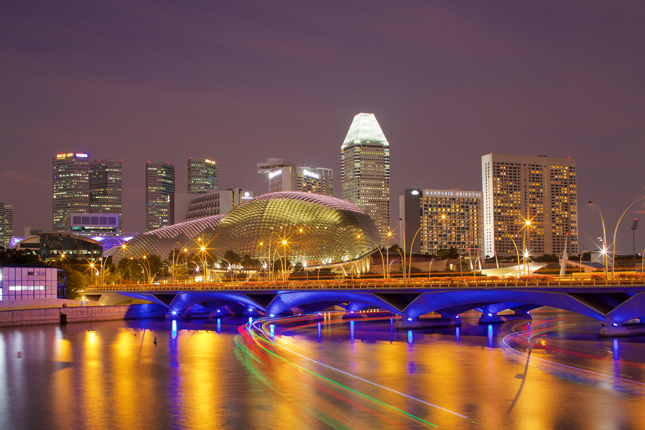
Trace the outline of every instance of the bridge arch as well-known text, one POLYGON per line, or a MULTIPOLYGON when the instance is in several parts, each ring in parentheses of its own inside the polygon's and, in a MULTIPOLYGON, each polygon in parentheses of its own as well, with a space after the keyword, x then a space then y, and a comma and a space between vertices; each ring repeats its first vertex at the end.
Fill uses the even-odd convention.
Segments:
POLYGON ((315 292, 307 291, 305 292, 287 292, 278 294, 267 307, 266 312, 270 314, 279 314, 289 309, 303 305, 321 302, 339 302, 337 303, 352 302, 362 303, 384 309, 400 315, 401 311, 395 308, 374 294, 372 293, 329 291, 319 291, 315 292))
POLYGON ((445 310, 452 308, 466 310, 493 304, 512 302, 516 304, 521 304, 543 306, 548 306, 569 311, 591 317, 600 321, 605 321, 605 315, 592 307, 565 293, 556 292, 492 290, 481 290, 477 291, 449 291, 422 293, 405 308, 403 313, 406 317, 415 319, 424 314, 445 310))

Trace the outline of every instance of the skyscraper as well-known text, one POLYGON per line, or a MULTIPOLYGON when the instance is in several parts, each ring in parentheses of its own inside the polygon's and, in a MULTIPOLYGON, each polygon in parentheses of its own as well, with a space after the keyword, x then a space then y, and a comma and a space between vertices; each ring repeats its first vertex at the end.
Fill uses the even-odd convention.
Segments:
POLYGON ((149 161, 146 165, 146 231, 152 230, 169 225, 170 219, 169 207, 170 193, 175 192, 175 167, 169 163, 165 163, 159 162, 153 163, 149 161))
POLYGON ((89 178, 90 184, 89 190, 90 196, 90 213, 113 214, 119 214, 119 230, 121 226, 122 210, 122 161, 118 160, 95 160, 90 163, 90 174, 89 178))
POLYGON ((87 153, 60 153, 53 157, 53 229, 57 231, 61 231, 65 230, 69 214, 75 212, 88 212, 90 207, 89 202, 89 175, 90 165, 87 153))
POLYGON ((257 164, 258 172, 269 176, 269 192, 292 191, 296 191, 307 192, 326 195, 333 197, 333 170, 328 168, 321 168, 299 167, 281 158, 271 158, 264 162, 257 164))
POLYGON ((0 247, 9 248, 12 235, 13 235, 13 206, 8 204, 0 203, 0 247))
POLYGON ((206 193, 208 190, 217 189, 217 165, 215 161, 203 158, 191 158, 188 161, 187 171, 188 175, 188 181, 187 183, 188 193, 206 193))
POLYGON ((360 207, 373 219, 379 231, 383 244, 390 226, 390 161, 389 144, 382 131, 374 115, 367 113, 361 113, 355 116, 341 148, 341 170, 342 198, 360 207))
POLYGON ((527 156, 494 154, 482 155, 482 177, 485 255, 492 257, 495 253, 502 255, 516 255, 526 249, 531 255, 554 254, 560 255, 564 250, 565 239, 568 234, 567 252, 575 255, 578 251, 577 189, 576 184, 576 160, 569 158, 560 158, 541 156, 527 156))

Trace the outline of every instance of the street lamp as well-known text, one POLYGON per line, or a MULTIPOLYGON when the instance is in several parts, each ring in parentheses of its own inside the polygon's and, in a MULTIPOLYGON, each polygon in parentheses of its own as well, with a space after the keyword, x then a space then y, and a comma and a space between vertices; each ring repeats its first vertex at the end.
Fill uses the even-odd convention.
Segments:
MULTIPOLYGON (((366 236, 377 248, 378 249, 381 256, 381 260, 383 268, 383 274, 385 280, 385 273, 386 269, 384 257, 381 251, 381 248, 370 238, 366 236)), ((359 239, 362 237, 359 235, 357 235, 357 238, 359 239)), ((391 234, 389 231, 388 234, 391 234)))
POLYGON ((600 215, 603 229, 603 248, 601 252, 601 253, 604 257, 605 267, 605 277, 609 276, 608 275, 608 263, 606 245, 607 244, 606 237, 606 231, 605 227, 604 218, 600 209, 599 206, 591 201, 589 201, 589 204, 594 205, 597 209, 600 215))

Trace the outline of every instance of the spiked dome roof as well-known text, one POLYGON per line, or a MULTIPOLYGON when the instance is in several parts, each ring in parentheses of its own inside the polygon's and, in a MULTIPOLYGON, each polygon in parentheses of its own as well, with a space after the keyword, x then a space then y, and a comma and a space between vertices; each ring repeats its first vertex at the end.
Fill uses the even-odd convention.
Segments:
POLYGON ((386 146, 390 146, 381 128, 374 115, 370 113, 359 113, 354 118, 342 146, 343 148, 355 143, 378 143, 386 146))

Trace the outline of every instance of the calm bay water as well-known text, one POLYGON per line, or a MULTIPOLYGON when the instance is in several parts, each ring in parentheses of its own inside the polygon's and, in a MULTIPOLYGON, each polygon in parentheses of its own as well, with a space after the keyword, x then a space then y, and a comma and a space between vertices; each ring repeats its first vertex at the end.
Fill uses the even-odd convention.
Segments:
POLYGON ((645 429, 645 337, 603 340, 598 338, 599 323, 564 311, 536 311, 529 332, 526 322, 507 323, 499 326, 477 326, 477 314, 465 315, 463 328, 398 332, 389 317, 344 322, 337 315, 327 315, 323 321, 300 320, 259 324, 249 332, 241 328, 249 319, 229 318, 183 322, 152 320, 40 326, 0 329, 0 428, 107 429, 160 428, 253 428, 292 429, 359 428, 533 429, 645 429))

